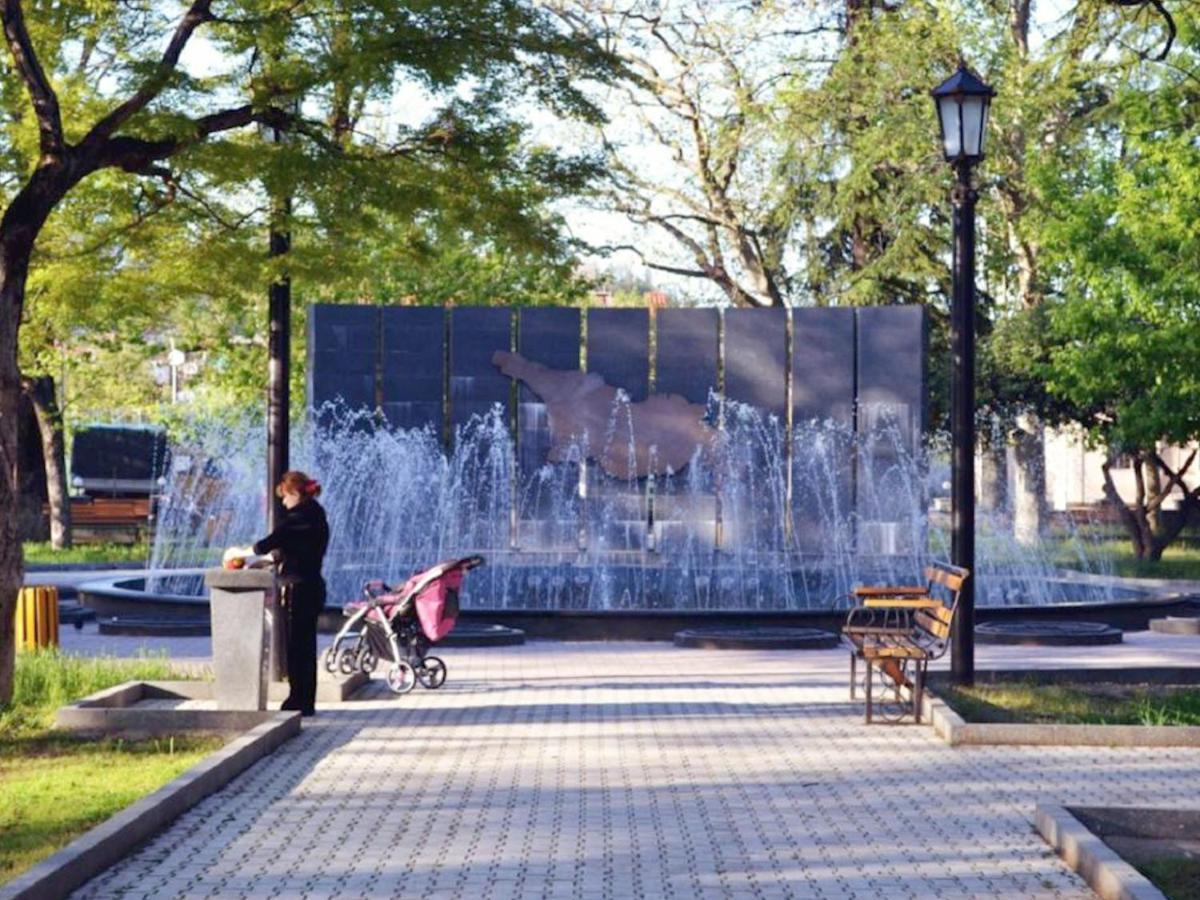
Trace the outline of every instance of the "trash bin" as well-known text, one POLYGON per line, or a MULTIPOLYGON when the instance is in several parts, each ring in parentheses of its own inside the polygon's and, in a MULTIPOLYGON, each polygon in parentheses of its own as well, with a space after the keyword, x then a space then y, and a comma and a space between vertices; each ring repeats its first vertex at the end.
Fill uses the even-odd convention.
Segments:
POLYGON ((205 583, 210 593, 212 652, 215 685, 214 694, 219 710, 266 710, 270 670, 273 665, 272 637, 277 621, 278 579, 270 570, 243 569, 239 570, 211 569, 205 573, 205 583))
POLYGON ((18 650, 35 650, 59 645, 59 627, 58 588, 50 586, 23 587, 19 592, 16 608, 15 625, 15 645, 18 650))

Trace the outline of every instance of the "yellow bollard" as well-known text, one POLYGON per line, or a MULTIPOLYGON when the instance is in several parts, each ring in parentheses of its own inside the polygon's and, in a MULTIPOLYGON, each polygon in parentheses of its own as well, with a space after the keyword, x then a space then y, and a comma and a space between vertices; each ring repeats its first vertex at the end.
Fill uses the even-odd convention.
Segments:
POLYGON ((56 587, 46 586, 44 587, 25 587, 20 590, 16 610, 16 649, 21 650, 32 650, 59 645, 59 628, 58 591, 56 587))

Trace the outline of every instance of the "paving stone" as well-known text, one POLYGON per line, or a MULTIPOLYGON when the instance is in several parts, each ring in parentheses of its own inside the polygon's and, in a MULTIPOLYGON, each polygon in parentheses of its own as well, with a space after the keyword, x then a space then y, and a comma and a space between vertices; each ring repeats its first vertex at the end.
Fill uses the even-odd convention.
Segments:
MULTIPOLYGON (((446 687, 396 698, 374 684, 366 700, 320 711, 295 740, 180 817, 173 825, 77 893, 88 898, 140 896, 522 898, 589 900, 656 898, 1090 897, 1087 887, 1046 848, 1030 822, 1036 802, 1188 806, 1200 788, 1200 750, 1021 747, 949 748, 926 727, 863 725, 861 706, 847 701, 844 652, 697 651, 654 644, 571 644, 532 642, 521 647, 454 650, 446 687)), ((1175 660, 1185 639, 1173 638, 1166 659, 1175 660)), ((1021 660, 1019 653, 1004 647, 997 660, 1021 660)))

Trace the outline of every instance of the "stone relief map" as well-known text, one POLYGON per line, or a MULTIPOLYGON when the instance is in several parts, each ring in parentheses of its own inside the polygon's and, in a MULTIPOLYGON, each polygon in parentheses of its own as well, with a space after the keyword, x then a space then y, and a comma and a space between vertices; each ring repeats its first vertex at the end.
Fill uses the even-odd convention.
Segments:
POLYGON ((644 401, 618 403, 618 389, 606 383, 600 375, 574 370, 556 370, 525 359, 519 354, 497 350, 491 361, 506 375, 523 382, 546 404, 552 441, 549 457, 550 462, 566 462, 572 445, 586 445, 588 458, 597 460, 606 473, 622 479, 677 472, 684 468, 697 450, 709 451, 717 433, 703 421, 707 409, 674 394, 652 394, 644 401))

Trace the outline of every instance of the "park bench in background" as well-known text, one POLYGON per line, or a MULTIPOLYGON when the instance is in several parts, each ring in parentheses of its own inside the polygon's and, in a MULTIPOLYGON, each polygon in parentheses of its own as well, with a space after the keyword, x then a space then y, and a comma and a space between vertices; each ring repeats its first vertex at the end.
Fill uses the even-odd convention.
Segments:
MULTIPOLYGON (((145 538, 148 534, 152 507, 151 497, 110 498, 72 497, 71 504, 72 538, 81 542, 89 540, 104 540, 136 542, 145 538)), ((44 511, 48 516, 48 507, 44 511)))
POLYGON ((929 662, 942 656, 948 647, 962 586, 970 575, 967 570, 944 563, 934 563, 924 570, 928 583, 924 586, 869 586, 856 588, 851 595, 857 604, 850 610, 842 635, 850 650, 850 697, 854 699, 859 657, 865 661, 866 722, 872 722, 874 710, 872 684, 877 673, 886 690, 892 692, 891 711, 900 710, 895 719, 904 713, 903 693, 910 692, 912 715, 919 723, 923 691, 929 662))

